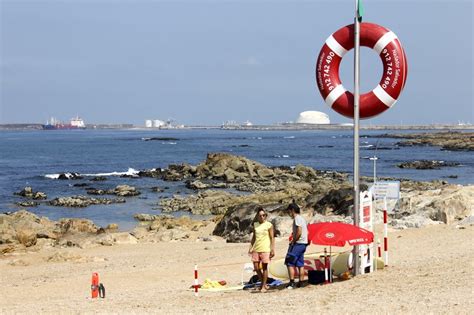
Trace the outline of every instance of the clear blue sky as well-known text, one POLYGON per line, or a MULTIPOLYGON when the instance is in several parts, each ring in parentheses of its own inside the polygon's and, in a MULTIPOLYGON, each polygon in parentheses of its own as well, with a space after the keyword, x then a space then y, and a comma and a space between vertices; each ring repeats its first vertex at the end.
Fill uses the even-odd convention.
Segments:
MULTIPOLYGON (((0 123, 43 122, 51 116, 66 120, 78 114, 88 123, 132 123, 143 126, 145 119, 174 119, 183 124, 219 124, 226 120, 245 121, 267 124, 295 120, 300 111, 315 110, 326 112, 333 122, 351 122, 326 106, 316 87, 314 71, 317 55, 327 37, 342 26, 353 22, 354 0, 272 1, 251 0, 219 1, 72 0, 48 1, 0 0, 1 72, 0 123)), ((409 64, 408 80, 404 91, 395 107, 363 124, 410 124, 474 122, 473 81, 473 0, 426 1, 364 0, 365 20, 382 25, 397 33, 406 51, 409 64)), ((362 93, 371 90, 379 82, 382 72, 381 61, 372 50, 363 47, 361 55, 362 93)), ((342 78, 345 86, 352 90, 352 53, 343 59, 342 78)))

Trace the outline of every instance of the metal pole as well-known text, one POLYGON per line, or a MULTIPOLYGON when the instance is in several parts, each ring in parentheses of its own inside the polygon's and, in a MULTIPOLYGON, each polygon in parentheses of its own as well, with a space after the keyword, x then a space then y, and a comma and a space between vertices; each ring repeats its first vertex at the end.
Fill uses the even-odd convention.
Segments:
MULTIPOLYGON (((359 54, 360 50, 360 25, 358 17, 358 0, 355 0, 354 36, 354 171, 353 175, 354 197, 354 225, 359 226, 360 222, 359 213, 359 203, 360 199, 359 184, 359 107, 359 85, 360 75, 359 71, 360 63, 360 58, 359 54)), ((353 259, 353 270, 354 276, 360 274, 359 246, 354 246, 353 259)))
POLYGON ((368 159, 371 160, 374 162, 373 165, 374 168, 373 175, 374 173, 373 178, 373 184, 375 189, 376 181, 376 162, 378 159, 376 155, 375 155, 371 158, 368 159))
POLYGON ((374 177, 373 184, 375 188, 376 180, 376 164, 377 158, 378 157, 374 156, 374 177))

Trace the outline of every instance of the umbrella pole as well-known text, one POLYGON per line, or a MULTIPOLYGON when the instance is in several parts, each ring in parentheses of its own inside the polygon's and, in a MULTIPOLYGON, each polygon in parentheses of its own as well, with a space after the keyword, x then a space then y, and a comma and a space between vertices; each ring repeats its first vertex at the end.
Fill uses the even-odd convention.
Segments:
POLYGON ((332 246, 330 246, 329 261, 329 271, 328 269, 329 277, 329 281, 330 283, 334 282, 332 280, 332 270, 331 272, 332 266, 331 260, 332 256, 332 246))

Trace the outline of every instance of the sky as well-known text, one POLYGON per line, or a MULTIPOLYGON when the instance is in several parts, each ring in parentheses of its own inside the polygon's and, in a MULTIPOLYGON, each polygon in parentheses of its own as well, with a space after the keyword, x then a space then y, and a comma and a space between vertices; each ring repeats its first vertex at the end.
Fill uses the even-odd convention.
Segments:
MULTIPOLYGON (((178 0, 174 1, 144 0, 30 0, 0 0, 0 124, 44 122, 52 116, 62 120, 78 115, 88 123, 131 123, 143 126, 146 119, 171 119, 185 125, 218 125, 229 120, 240 122, 249 120, 255 124, 270 124, 295 120, 301 111, 312 110, 326 112, 333 123, 347 123, 352 121, 338 114, 327 106, 316 87, 315 64, 320 50, 328 36, 345 25, 353 23, 355 0, 234 0, 178 0)), ((397 34, 406 52, 408 63, 408 78, 405 88, 394 107, 372 119, 364 120, 362 124, 417 124, 474 122, 473 79, 473 0, 364 0, 364 21, 380 24, 397 34)), ((362 47, 361 52, 361 94, 372 90, 380 81, 383 71, 381 60, 372 49, 362 47)), ((347 53, 342 62, 341 77, 346 89, 353 90, 353 53, 347 53)))

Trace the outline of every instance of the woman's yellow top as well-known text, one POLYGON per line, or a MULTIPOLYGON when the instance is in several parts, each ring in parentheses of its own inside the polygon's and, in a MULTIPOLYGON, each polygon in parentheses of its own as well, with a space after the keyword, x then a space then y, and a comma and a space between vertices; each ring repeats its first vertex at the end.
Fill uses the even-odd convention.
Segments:
POLYGON ((266 221, 261 224, 259 222, 255 222, 254 224, 255 234, 255 242, 253 246, 253 251, 256 252, 270 252, 271 250, 271 241, 269 231, 272 227, 271 223, 267 221, 266 221))

